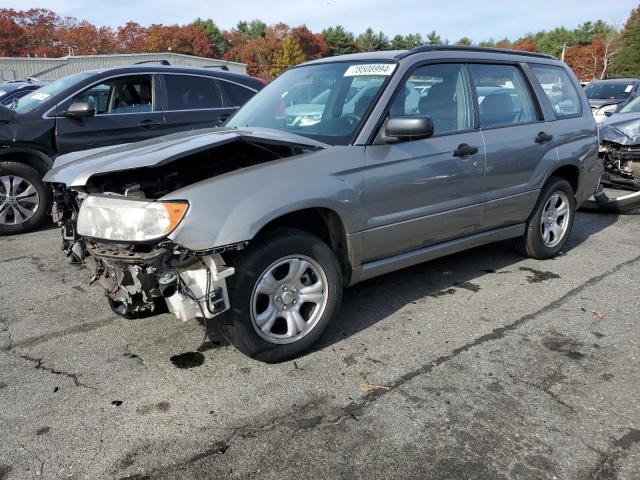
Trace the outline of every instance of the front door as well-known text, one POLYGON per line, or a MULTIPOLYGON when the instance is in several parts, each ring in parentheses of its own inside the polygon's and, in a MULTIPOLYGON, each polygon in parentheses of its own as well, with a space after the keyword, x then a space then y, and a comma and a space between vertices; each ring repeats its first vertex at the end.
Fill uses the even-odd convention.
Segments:
POLYGON ((367 219, 367 228, 363 235, 363 262, 392 256, 472 233, 479 228, 481 217, 481 200, 485 154, 481 132, 474 130, 474 112, 469 78, 465 64, 448 64, 423 65, 414 70, 401 87, 389 111, 389 116, 424 115, 431 117, 434 124, 434 135, 430 138, 384 144, 379 140, 365 149, 366 165, 364 177, 364 202, 367 219))
POLYGON ((163 119, 156 97, 156 88, 153 75, 132 75, 113 78, 92 86, 57 107, 58 115, 56 121, 58 147, 61 154, 81 150, 144 140, 161 134, 163 119), (61 115, 72 103, 90 103, 96 106, 96 115, 88 118, 68 118, 61 115))

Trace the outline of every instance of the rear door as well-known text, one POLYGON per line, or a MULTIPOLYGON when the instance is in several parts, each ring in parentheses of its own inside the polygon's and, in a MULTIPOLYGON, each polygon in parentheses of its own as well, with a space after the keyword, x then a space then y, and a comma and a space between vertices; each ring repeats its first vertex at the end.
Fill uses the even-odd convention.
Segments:
POLYGON ((557 162, 554 136, 544 121, 541 109, 521 65, 517 64, 496 64, 484 63, 469 65, 476 96, 480 127, 486 148, 486 165, 483 188, 482 229, 485 230, 525 222, 536 202, 541 178, 547 170, 549 162, 557 162))
POLYGON ((58 115, 56 120, 58 148, 61 154, 81 150, 144 140, 160 134, 163 120, 157 96, 158 86, 154 74, 140 74, 136 75, 123 75, 98 82, 71 97, 57 107, 58 115), (72 103, 90 103, 96 105, 96 115, 90 118, 72 119, 61 115, 72 103))
POLYGON ((225 113, 234 111, 224 106, 222 93, 215 78, 202 75, 175 73, 165 73, 161 75, 164 88, 163 91, 164 133, 169 133, 217 126, 225 119, 225 113))
POLYGON ((421 115, 430 116, 434 123, 434 135, 430 138, 384 144, 377 140, 374 145, 366 147, 366 161, 364 177, 364 203, 369 227, 363 234, 363 261, 371 261, 399 254, 472 233, 480 227, 484 161, 484 147, 481 133, 474 126, 473 98, 466 66, 462 63, 420 65, 409 75, 398 91, 389 111, 389 116, 421 115))
POLYGON ((220 78, 217 79, 217 83, 222 93, 223 101, 224 111, 221 115, 220 121, 222 122, 227 120, 231 116, 250 99, 257 93, 257 91, 239 83, 226 79, 220 78))

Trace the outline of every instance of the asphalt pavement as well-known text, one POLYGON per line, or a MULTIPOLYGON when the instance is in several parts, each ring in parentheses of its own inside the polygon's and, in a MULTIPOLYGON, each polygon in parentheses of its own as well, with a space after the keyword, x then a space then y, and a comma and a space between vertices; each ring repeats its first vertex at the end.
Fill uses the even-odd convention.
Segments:
POLYGON ((536 261, 519 257, 506 242, 482 247, 368 281, 346 291, 342 309, 330 336, 314 351, 294 361, 270 366, 244 357, 217 334, 204 341, 204 327, 197 322, 182 323, 168 315, 128 321, 112 314, 99 286, 88 286, 89 272, 66 263, 59 249, 59 233, 52 227, 26 235, 0 238, 0 479, 66 479, 357 479, 640 479, 640 215, 607 215, 579 212, 566 250, 554 260, 536 261))

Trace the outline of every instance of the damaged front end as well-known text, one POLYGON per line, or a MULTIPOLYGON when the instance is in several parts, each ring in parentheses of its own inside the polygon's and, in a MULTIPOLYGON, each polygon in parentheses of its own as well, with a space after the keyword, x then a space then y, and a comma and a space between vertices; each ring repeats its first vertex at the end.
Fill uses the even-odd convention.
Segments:
POLYGON ((131 318, 161 313, 168 311, 184 322, 198 317, 211 318, 229 309, 229 302, 225 279, 234 273, 234 268, 226 266, 220 254, 197 255, 192 252, 181 252, 172 245, 158 245, 148 252, 132 251, 131 247, 93 242, 86 240, 87 251, 90 255, 88 265, 93 271, 93 281, 98 282, 104 290, 113 311, 119 315, 131 318))
MULTIPOLYGON (((63 240, 62 249, 73 263, 86 265, 93 273, 92 281, 102 285, 113 311, 126 317, 137 317, 169 311, 184 321, 198 317, 211 318, 230 308, 225 279, 235 272, 224 260, 230 253, 245 248, 247 242, 244 234, 227 242, 201 237, 202 216, 189 217, 191 206, 178 191, 188 197, 191 186, 228 173, 319 150, 322 146, 296 136, 284 136, 280 132, 213 129, 209 131, 177 134, 133 144, 73 153, 60 157, 45 179, 54 189, 53 219, 61 228, 63 240)), ((224 216, 227 200, 223 199, 215 204, 221 211, 204 220, 211 222, 224 216)), ((211 208, 206 198, 197 198, 198 211, 211 208)))
POLYGON ((606 186, 636 191, 640 191, 640 118, 617 123, 606 124, 600 131, 600 154, 603 158, 604 170, 601 183, 606 186))

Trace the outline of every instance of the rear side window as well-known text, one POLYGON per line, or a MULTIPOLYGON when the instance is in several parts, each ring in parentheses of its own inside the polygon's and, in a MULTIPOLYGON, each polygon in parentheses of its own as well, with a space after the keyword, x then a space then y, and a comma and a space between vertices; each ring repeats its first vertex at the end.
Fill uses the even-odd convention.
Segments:
POLYGON ((532 65, 531 68, 541 85, 553 108, 556 118, 570 117, 581 114, 581 104, 579 96, 573 83, 564 69, 559 67, 536 65, 532 65))
POLYGON ((187 75, 164 75, 168 101, 167 110, 190 110, 218 108, 222 106, 221 95, 213 78, 187 75))
POLYGON ((240 107, 256 94, 255 92, 247 88, 237 84, 221 80, 218 81, 223 91, 225 107, 240 107))
POLYGON ((477 97, 480 123, 480 128, 493 128, 534 122, 539 120, 537 111, 531 93, 519 68, 512 65, 496 65, 472 64, 470 68, 477 97))

